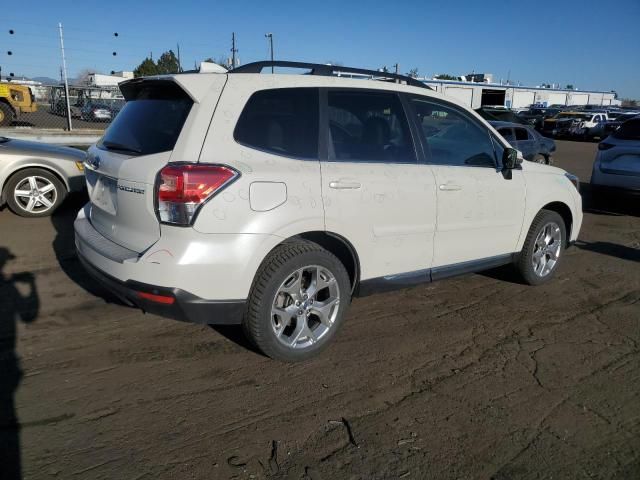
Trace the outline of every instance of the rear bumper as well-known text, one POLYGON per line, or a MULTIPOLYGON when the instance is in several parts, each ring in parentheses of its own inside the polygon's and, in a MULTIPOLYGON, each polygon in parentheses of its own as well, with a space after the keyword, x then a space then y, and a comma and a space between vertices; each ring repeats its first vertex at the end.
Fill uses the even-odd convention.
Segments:
POLYGON ((228 325, 241 323, 244 314, 246 301, 241 300, 232 300, 228 301, 216 300, 205 300, 181 289, 155 286, 131 280, 122 281, 108 275, 91 264, 82 254, 78 252, 79 259, 89 274, 126 304, 142 309, 143 311, 182 321, 205 324, 221 324, 228 325), (148 295, 160 297, 161 301, 149 300, 148 295))

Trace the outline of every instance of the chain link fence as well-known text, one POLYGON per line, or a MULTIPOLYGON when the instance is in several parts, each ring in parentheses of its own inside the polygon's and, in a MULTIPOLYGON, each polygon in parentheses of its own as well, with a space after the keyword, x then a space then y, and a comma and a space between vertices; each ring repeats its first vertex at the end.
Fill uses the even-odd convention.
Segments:
POLYGON ((89 130, 104 131, 124 105, 124 100, 117 86, 102 87, 80 86, 69 86, 67 98, 64 85, 47 85, 21 81, 0 82, 0 102, 4 103, 1 115, 0 126, 6 129, 22 128, 75 131, 89 130))

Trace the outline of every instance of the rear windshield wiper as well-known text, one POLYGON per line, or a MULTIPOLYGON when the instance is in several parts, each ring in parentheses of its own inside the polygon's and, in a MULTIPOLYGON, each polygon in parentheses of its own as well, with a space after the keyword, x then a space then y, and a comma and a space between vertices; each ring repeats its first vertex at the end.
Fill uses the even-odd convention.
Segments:
POLYGON ((141 154, 143 150, 128 146, 120 143, 107 140, 101 141, 101 145, 110 150, 120 151, 134 153, 141 154))

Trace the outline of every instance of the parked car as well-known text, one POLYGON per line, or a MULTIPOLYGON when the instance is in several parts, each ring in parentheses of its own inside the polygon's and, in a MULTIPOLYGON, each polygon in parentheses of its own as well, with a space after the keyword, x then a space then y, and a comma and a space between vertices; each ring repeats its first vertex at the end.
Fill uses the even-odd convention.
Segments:
POLYGON ((573 110, 564 110, 566 111, 561 111, 552 117, 548 118, 543 121, 542 133, 549 136, 558 137, 565 137, 573 135, 571 128, 583 120, 592 118, 594 114, 573 110))
POLYGON ((604 123, 608 120, 608 116, 606 112, 583 112, 572 124, 569 129, 569 135, 581 138, 584 140, 590 140, 597 137, 603 138, 601 136, 604 131, 604 123))
POLYGON ((608 120, 602 123, 598 124, 597 128, 593 129, 596 135, 603 139, 610 135, 616 130, 624 123, 629 120, 636 117, 640 116, 640 112, 620 113, 618 112, 612 120, 610 113, 608 120))
POLYGON ((26 217, 41 217, 51 215, 62 202, 69 192, 83 191, 85 185, 83 171, 86 152, 76 149, 49 145, 42 143, 0 137, 0 206, 7 204, 15 214, 26 217))
POLYGON ((599 143, 595 161, 593 167, 591 181, 592 190, 597 194, 602 192, 640 195, 640 117, 636 117, 623 123, 615 132, 599 143))
POLYGON ((509 143, 511 146, 519 150, 522 154, 525 160, 550 165, 552 162, 551 154, 556 150, 555 140, 544 137, 538 133, 535 129, 530 126, 506 122, 489 122, 509 143))
POLYGON ((196 73, 132 79, 119 85, 127 102, 99 142, 89 150, 85 169, 90 201, 79 213, 74 225, 78 255, 88 271, 126 302, 150 312, 202 323, 241 324, 251 341, 268 356, 285 361, 305 360, 326 347, 341 326, 352 297, 405 287, 505 264, 515 264, 527 283, 537 286, 550 280, 562 260, 565 247, 577 238, 583 217, 577 179, 556 167, 525 162, 486 121, 464 106, 408 77, 345 67, 278 61, 247 64, 225 73, 196 73), (262 69, 275 67, 307 71, 307 75, 261 75, 262 69), (336 77, 336 70, 366 74, 394 82, 336 77))
POLYGON ((89 102, 82 107, 81 112, 81 118, 86 121, 103 122, 111 122, 113 115, 110 105, 89 102))
POLYGON ((541 129, 543 124, 544 119, 552 117, 561 111, 554 108, 531 108, 529 109, 518 113, 518 117, 523 120, 528 124, 532 126, 537 129, 541 129))
POLYGON ((515 113, 509 109, 505 107, 484 106, 475 110, 481 117, 488 121, 503 121, 522 124, 526 125, 528 122, 522 119, 515 113))

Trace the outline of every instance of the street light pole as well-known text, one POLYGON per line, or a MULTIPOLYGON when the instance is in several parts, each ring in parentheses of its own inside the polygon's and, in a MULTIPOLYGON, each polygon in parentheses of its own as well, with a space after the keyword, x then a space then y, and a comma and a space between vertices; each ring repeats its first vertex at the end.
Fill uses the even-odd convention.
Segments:
POLYGON ((273 63, 274 59, 273 40, 273 34, 271 33, 266 33, 265 36, 265 38, 269 38, 270 44, 270 54, 272 65, 271 64, 272 75, 274 72, 274 68, 273 63))
POLYGON ((67 118, 67 127, 70 132, 72 129, 72 125, 70 105, 69 92, 66 62, 64 46, 63 35, 63 30, 62 23, 58 24, 61 50, 62 64, 64 84, 67 118))

